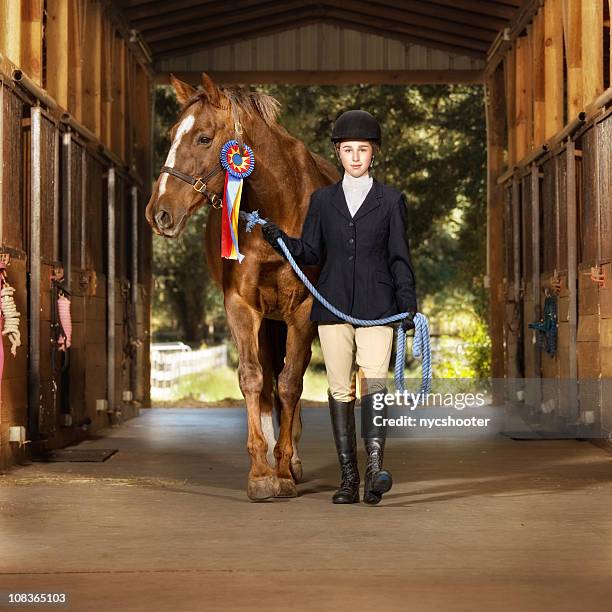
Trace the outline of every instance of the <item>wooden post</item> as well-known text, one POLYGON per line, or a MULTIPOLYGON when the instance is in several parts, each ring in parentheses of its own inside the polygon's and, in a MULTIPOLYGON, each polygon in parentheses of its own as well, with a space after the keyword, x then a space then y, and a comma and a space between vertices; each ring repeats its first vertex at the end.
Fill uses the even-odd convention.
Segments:
POLYGON ((82 62, 83 58, 83 48, 85 32, 88 0, 69 0, 70 10, 69 21, 71 30, 69 38, 69 64, 71 72, 71 79, 69 83, 70 111, 77 120, 82 122, 82 92, 83 70, 82 62))
POLYGON ((527 153, 529 149, 528 136, 528 119, 529 93, 531 89, 530 81, 528 71, 529 66, 528 49, 528 41, 526 37, 518 37, 516 44, 516 87, 515 92, 516 100, 515 105, 516 155, 516 161, 521 160, 527 153))
MULTIPOLYGON (((563 9, 562 13, 567 66, 567 107, 568 121, 574 119, 583 108, 582 82, 582 57, 581 48, 582 28, 581 24, 582 20, 581 0, 563 0, 563 9)), ((593 3, 597 0, 585 0, 587 4, 593 3)), ((596 36, 592 31, 588 36, 596 36)))
MULTIPOLYGON (((503 169, 504 163, 504 76, 501 66, 499 66, 486 80, 487 165, 487 274, 489 289, 489 330, 492 348, 491 363, 491 378, 496 379, 504 379, 504 349, 503 345, 504 301, 503 281, 504 267, 504 230, 503 226, 504 188, 496 182, 503 169)), ((503 392, 496 397, 496 384, 494 388, 493 404, 503 403, 503 392)))
POLYGON ((125 66, 126 46, 124 40, 119 36, 115 34, 113 42, 114 47, 113 58, 113 69, 111 81, 112 85, 112 107, 111 148, 116 155, 125 161, 125 66))
POLYGON ((539 11, 534 18, 531 40, 532 44, 532 72, 533 94, 533 146, 536 147, 541 145, 545 142, 546 138, 545 73, 544 61, 545 45, 544 16, 543 11, 539 11))
POLYGON ((516 132, 515 128, 516 122, 516 115, 515 111, 516 105, 516 98, 515 94, 516 86, 516 55, 515 46, 508 50, 504 60, 505 82, 506 108, 508 131, 508 165, 512 166, 517 162, 516 147, 516 132))
POLYGON ((42 79, 42 21, 43 11, 42 0, 22 0, 22 21, 21 60, 19 64, 23 71, 39 86, 43 86, 42 79))
POLYGON ((47 90, 60 106, 70 111, 69 87, 71 63, 69 58, 71 30, 69 21, 70 3, 64 0, 48 0, 47 7, 46 53, 47 69, 47 90))
POLYGON ((563 128, 564 123, 563 90, 563 32, 561 10, 561 0, 546 0, 544 7, 544 29, 545 41, 544 45, 545 97, 545 107, 544 140, 551 138, 563 128))
POLYGON ((603 54, 603 4, 596 0, 582 1, 581 21, 582 25, 582 67, 583 103, 585 107, 603 92, 603 54))
POLYGON ((14 0, 0 0, 0 52, 8 57, 14 64, 21 65, 21 18, 22 10, 21 3, 14 0))
POLYGON ((103 49, 102 58, 102 92, 101 133, 102 141, 110 150, 112 141, 112 102, 113 98, 112 83, 112 78, 114 63, 114 39, 115 35, 113 26, 109 19, 105 16, 103 20, 103 38, 102 45, 103 49))
POLYGON ((83 50, 84 67, 82 85, 83 89, 82 114, 83 123, 90 129, 102 140, 101 119, 102 93, 101 89, 102 83, 102 12, 101 5, 97 3, 89 4, 87 14, 85 39, 86 43, 83 50))
MULTIPOLYGON (((609 15, 608 24, 608 31, 611 42, 612 40, 612 0, 608 0, 608 17, 609 15)), ((608 79, 609 86, 612 86, 612 41, 609 45, 609 81, 608 79)))

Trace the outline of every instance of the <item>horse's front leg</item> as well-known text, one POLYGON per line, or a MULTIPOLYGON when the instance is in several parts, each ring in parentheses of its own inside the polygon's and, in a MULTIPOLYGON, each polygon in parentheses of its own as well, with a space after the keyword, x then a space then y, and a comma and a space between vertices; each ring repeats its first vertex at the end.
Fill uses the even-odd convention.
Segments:
POLYGON ((281 490, 280 496, 297 496, 297 490, 295 486, 294 475, 296 480, 301 477, 301 461, 294 450, 293 437, 301 427, 301 419, 299 411, 299 403, 303 388, 303 377, 311 357, 311 344, 315 334, 316 328, 309 318, 312 303, 308 299, 287 320, 287 340, 285 364, 278 378, 278 393, 281 406, 279 436, 274 452, 276 460, 276 468, 281 490), (294 423, 295 418, 300 419, 299 423, 294 423))
POLYGON ((251 460, 251 466, 248 477, 247 496, 253 500, 261 500, 276 496, 280 493, 279 483, 274 470, 269 464, 266 457, 267 443, 261 427, 260 398, 264 384, 263 370, 258 355, 258 336, 263 317, 252 308, 238 294, 225 294, 225 306, 229 328, 238 350, 239 360, 239 385, 246 402, 248 422, 248 436, 247 447, 251 460))

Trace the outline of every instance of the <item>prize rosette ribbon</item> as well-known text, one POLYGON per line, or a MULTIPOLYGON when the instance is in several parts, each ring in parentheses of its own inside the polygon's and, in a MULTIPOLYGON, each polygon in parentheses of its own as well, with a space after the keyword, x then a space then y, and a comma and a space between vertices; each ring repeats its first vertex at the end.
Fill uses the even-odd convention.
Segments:
POLYGON ((242 144, 242 152, 239 143, 235 140, 230 140, 221 148, 220 160, 221 164, 226 171, 226 176, 223 194, 222 211, 221 244, 221 256, 230 259, 236 259, 241 263, 245 256, 239 252, 238 243, 238 228, 239 212, 243 186, 243 179, 249 176, 254 168, 254 155, 252 149, 246 144, 242 144))

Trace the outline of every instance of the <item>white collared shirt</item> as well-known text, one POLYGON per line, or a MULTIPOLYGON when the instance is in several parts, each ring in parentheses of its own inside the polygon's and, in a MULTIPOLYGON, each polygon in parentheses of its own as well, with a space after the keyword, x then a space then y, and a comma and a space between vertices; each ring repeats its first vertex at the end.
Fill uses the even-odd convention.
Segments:
POLYGON ((351 216, 354 217, 372 187, 373 180, 367 171, 361 177, 356 178, 345 172, 342 182, 342 185, 345 197, 351 216))

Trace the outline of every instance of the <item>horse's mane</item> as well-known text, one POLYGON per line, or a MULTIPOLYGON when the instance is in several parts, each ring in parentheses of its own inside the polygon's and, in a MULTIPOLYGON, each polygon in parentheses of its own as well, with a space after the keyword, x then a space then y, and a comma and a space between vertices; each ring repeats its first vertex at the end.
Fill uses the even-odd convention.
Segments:
POLYGON ((220 108, 228 109, 230 103, 250 117, 255 111, 264 121, 269 126, 276 123, 281 105, 275 98, 270 95, 250 90, 244 87, 222 87, 218 89, 221 93, 221 99, 220 103, 213 103, 208 92, 204 90, 198 90, 184 105, 182 111, 183 113, 191 106, 197 102, 203 102, 211 104, 220 108))

